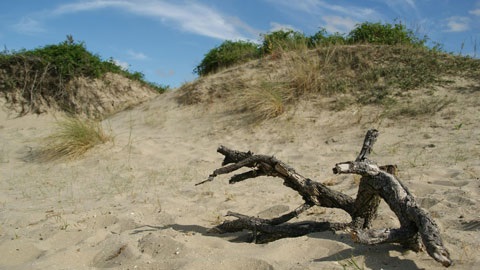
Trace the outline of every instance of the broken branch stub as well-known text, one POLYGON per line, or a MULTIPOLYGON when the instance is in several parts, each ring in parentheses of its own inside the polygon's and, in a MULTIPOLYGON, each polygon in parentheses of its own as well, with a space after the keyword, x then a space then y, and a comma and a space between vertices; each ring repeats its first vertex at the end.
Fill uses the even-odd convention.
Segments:
POLYGON ((279 217, 271 219, 262 219, 231 212, 227 215, 237 219, 226 221, 210 230, 217 233, 236 232, 246 229, 252 231, 255 242, 264 242, 286 237, 295 237, 314 232, 351 228, 353 239, 357 242, 364 244, 399 243, 406 247, 416 251, 422 250, 422 243, 430 256, 446 267, 453 265, 448 250, 444 247, 438 227, 427 211, 419 207, 414 197, 396 176, 397 167, 393 165, 379 166, 368 158, 379 134, 378 130, 372 129, 367 132, 360 152, 355 161, 337 163, 332 170, 336 174, 358 174, 362 176, 357 195, 355 199, 347 195, 329 188, 323 184, 304 177, 298 173, 291 167, 272 156, 262 155, 256 155, 249 151, 245 152, 230 149, 224 146, 220 146, 217 151, 225 157, 221 168, 215 170, 208 178, 197 185, 212 181, 219 175, 231 173, 243 167, 251 168, 251 170, 237 175, 233 175, 230 179, 231 184, 260 176, 269 176, 282 178, 284 185, 296 191, 303 198, 304 203, 296 209, 279 217), (348 223, 313 222, 287 223, 293 218, 315 205, 325 207, 342 209, 351 216, 352 221, 348 223), (371 229, 372 221, 376 218, 381 198, 385 201, 400 221, 400 228, 371 229))

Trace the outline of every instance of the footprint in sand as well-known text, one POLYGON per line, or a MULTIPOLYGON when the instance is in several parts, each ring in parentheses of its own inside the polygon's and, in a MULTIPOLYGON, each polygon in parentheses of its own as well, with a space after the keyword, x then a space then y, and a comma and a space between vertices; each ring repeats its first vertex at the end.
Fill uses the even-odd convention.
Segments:
POLYGON ((181 253, 185 253, 185 244, 178 242, 167 236, 161 236, 150 233, 140 239, 138 243, 138 247, 141 253, 150 255, 153 258, 161 260, 169 259, 173 259, 177 255, 181 253))
POLYGON ((124 264, 135 260, 141 256, 137 249, 130 244, 127 240, 123 239, 118 235, 111 235, 103 241, 99 243, 101 247, 100 251, 96 254, 91 263, 90 266, 98 268, 110 268, 117 267, 124 264))

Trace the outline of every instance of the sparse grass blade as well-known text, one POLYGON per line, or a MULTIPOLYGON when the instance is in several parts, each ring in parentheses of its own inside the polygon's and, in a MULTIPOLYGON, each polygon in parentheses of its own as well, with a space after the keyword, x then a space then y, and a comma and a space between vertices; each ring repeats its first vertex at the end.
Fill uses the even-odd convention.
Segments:
POLYGON ((112 139, 112 137, 104 132, 100 123, 92 120, 69 117, 56 123, 56 129, 52 134, 45 138, 46 145, 42 150, 39 156, 40 160, 53 160, 61 158, 72 159, 78 158, 90 149, 99 144, 102 144, 112 139))
POLYGON ((396 118, 400 116, 407 117, 429 116, 433 115, 455 101, 454 99, 445 97, 431 97, 427 99, 422 99, 418 101, 414 102, 409 102, 396 106, 392 109, 386 110, 385 115, 390 118, 396 118))

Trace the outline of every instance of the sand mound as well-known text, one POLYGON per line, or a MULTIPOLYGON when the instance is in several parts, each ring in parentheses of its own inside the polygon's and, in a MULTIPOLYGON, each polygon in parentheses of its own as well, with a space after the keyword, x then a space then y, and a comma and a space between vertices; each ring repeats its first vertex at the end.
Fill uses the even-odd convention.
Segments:
POLYGON ((71 80, 60 90, 46 94, 34 93, 26 95, 24 89, 16 89, 8 91, 1 91, 0 94, 6 101, 6 107, 11 110, 13 114, 23 115, 30 113, 41 113, 59 111, 63 111, 68 113, 90 117, 101 118, 120 111, 155 97, 158 93, 146 85, 139 82, 131 80, 121 75, 113 73, 108 73, 100 79, 94 79, 82 77, 78 77, 71 80))
MULTIPOLYGON (((303 201, 276 178, 260 178, 230 186, 224 176, 209 184, 194 186, 218 167, 223 157, 214 152, 219 144, 242 150, 251 150, 256 153, 273 155, 295 167, 298 172, 317 181, 328 182, 332 188, 354 196, 356 192, 355 176, 332 176, 331 167, 337 162, 355 158, 366 129, 374 126, 381 132, 373 158, 382 163, 399 164, 401 178, 441 227, 443 238, 459 269, 473 269, 478 262, 475 251, 479 248, 479 186, 480 164, 476 158, 480 153, 478 111, 480 91, 464 91, 465 85, 460 82, 438 91, 443 94, 455 96, 455 101, 434 116, 405 119, 378 119, 378 112, 370 107, 334 112, 318 107, 314 101, 301 101, 296 108, 277 118, 256 124, 245 124, 242 114, 231 114, 228 107, 221 103, 178 106, 176 91, 159 96, 153 100, 104 120, 115 136, 115 142, 92 149, 83 159, 69 162, 56 161, 47 163, 26 162, 22 156, 39 146, 39 141, 53 126, 54 119, 49 114, 11 119, 4 113, 0 116, 0 170, 2 174, 0 205, 0 268, 17 269, 73 268, 78 269, 309 269, 343 269, 343 265, 352 265, 351 260, 367 269, 395 269, 442 268, 425 253, 406 252, 396 245, 366 246, 354 244, 346 233, 319 233, 257 245, 249 243, 250 232, 221 235, 210 234, 208 229, 222 221, 228 210, 256 216, 269 217, 281 214, 298 206, 303 201)), ((297 220, 348 221, 348 215, 336 209, 315 208, 297 220)), ((399 223, 386 205, 382 204, 375 227, 396 227, 399 223)))

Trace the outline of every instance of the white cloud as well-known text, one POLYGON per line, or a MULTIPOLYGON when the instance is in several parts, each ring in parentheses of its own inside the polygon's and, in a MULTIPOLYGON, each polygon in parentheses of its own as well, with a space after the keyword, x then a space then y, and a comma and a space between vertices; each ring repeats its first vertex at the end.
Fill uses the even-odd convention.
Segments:
POLYGON ((458 16, 454 16, 446 19, 447 21, 446 26, 447 24, 448 29, 444 30, 447 32, 463 32, 469 30, 470 26, 469 27, 470 19, 471 18, 458 16))
POLYGON ((184 31, 219 39, 229 39, 233 40, 240 39, 246 39, 239 29, 248 30, 237 21, 233 23, 226 17, 215 10, 204 5, 193 2, 176 3, 168 3, 164 1, 138 0, 91 0, 91 1, 62 5, 52 12, 57 15, 62 15, 72 13, 109 8, 117 8, 141 16, 153 18, 165 23, 171 23, 184 31))
POLYGON ((309 16, 318 21, 319 26, 326 29, 330 33, 348 33, 354 28, 357 23, 365 21, 380 21, 384 16, 371 8, 348 4, 335 4, 335 1, 311 0, 296 1, 288 0, 266 0, 275 6, 279 7, 287 12, 296 11, 299 19, 303 19, 305 16, 309 16))
POLYGON ((470 9, 469 13, 476 16, 480 16, 480 7, 479 9, 471 10, 470 9))
POLYGON ((413 11, 417 12, 417 8, 414 0, 385 0, 381 1, 383 2, 392 9, 395 10, 400 9, 404 12, 413 11))
POLYGON ((316 15, 331 16, 337 16, 350 17, 360 21, 371 20, 377 19, 381 17, 374 9, 360 7, 353 5, 342 5, 330 4, 328 1, 314 0, 294 1, 290 0, 266 0, 275 5, 280 5, 285 7, 291 10, 296 10, 304 12, 308 14, 316 15))
POLYGON ((229 22, 231 24, 237 28, 238 29, 240 29, 247 34, 248 37, 258 37, 262 32, 259 30, 252 27, 245 22, 244 22, 237 17, 228 16, 227 19, 229 22))
POLYGON ((17 24, 13 25, 13 29, 18 32, 25 34, 33 35, 43 33, 46 31, 40 22, 30 17, 22 17, 20 21, 17 24))
POLYGON ((136 52, 132 50, 128 50, 127 53, 127 54, 131 59, 138 60, 145 60, 149 58, 145 55, 146 54, 140 52, 136 52))
POLYGON ((351 31, 355 26, 357 23, 356 21, 348 17, 334 16, 323 16, 322 19, 326 22, 325 29, 330 33, 347 33, 351 31))
POLYGON ((110 7, 113 6, 124 6, 128 5, 128 2, 122 1, 104 1, 100 0, 98 1, 81 2, 77 3, 67 4, 60 6, 53 11, 54 16, 55 15, 61 15, 79 12, 92 10, 110 7))
POLYGON ((124 70, 128 70, 130 65, 126 62, 116 59, 112 59, 114 64, 120 67, 124 70))

